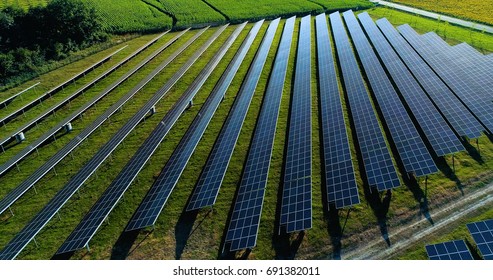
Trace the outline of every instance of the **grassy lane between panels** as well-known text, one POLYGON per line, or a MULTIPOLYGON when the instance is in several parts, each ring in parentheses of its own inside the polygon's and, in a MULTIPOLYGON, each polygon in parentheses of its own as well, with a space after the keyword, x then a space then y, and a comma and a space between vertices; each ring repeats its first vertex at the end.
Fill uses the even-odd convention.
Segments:
MULTIPOLYGON (((41 208, 83 165, 106 141, 109 137, 121 127, 125 121, 129 119, 147 100, 179 67, 186 59, 186 55, 191 53, 198 43, 197 41, 191 48, 170 65, 148 85, 143 89, 129 102, 124 106, 121 114, 116 114, 75 151, 73 159, 69 157, 65 158, 56 168, 58 176, 51 172, 37 184, 38 195, 33 191, 29 192, 14 206, 15 216, 10 218, 7 214, 2 217, 3 223, 2 246, 12 238, 14 234, 20 230, 41 208)), ((87 112, 84 119, 78 126, 74 126, 74 133, 69 135, 73 137, 81 130, 95 119, 102 112, 101 108, 107 108, 123 95, 149 73, 163 58, 168 56, 179 44, 167 50, 164 54, 121 86, 99 107, 94 108, 87 112)), ((39 165, 29 165, 30 162, 41 164, 57 150, 70 141, 71 137, 64 137, 44 147, 35 161, 26 161, 26 168, 21 168, 21 172, 27 174, 22 176, 13 172, 2 178, 11 189, 21 182, 27 175, 32 173, 39 165)), ((34 250, 34 255, 29 254, 29 248, 35 248, 35 246, 26 248, 24 254, 33 258, 49 258, 49 252, 54 253, 57 248, 50 248, 50 242, 61 241, 51 237, 48 231, 44 250, 34 250)), ((74 201, 70 201, 67 208, 62 209, 62 216, 65 209, 73 210, 65 212, 68 222, 71 215, 82 215, 87 209, 81 208, 75 212, 70 206, 74 201)), ((87 185, 96 187, 100 185, 92 185, 92 179, 87 185)), ((7 190, 2 188, 2 197, 7 190)), ((98 174, 107 174, 100 170, 98 174)), ((80 193, 86 192, 84 187, 80 193)), ((143 55, 148 55, 151 49, 143 55)), ((51 227, 51 223, 47 228, 51 227)))

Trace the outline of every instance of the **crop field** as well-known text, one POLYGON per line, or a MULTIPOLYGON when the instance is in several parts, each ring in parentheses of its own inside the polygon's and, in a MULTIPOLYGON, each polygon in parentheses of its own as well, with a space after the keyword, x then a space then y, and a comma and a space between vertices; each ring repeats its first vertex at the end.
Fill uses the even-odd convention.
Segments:
POLYGON ((427 0, 423 1, 419 0, 394 0, 390 2, 395 2, 431 11, 445 14, 465 19, 492 25, 493 23, 492 9, 493 5, 493 0, 466 0, 462 1, 444 0, 427 0))
POLYGON ((47 0, 1 0, 0 3, 0 9, 6 6, 12 5, 16 5, 23 8, 27 9, 27 8, 36 6, 40 5, 44 5, 49 1, 47 0))
MULTIPOLYGON (((323 192, 320 141, 319 109, 315 35, 315 29, 312 23, 312 85, 313 159, 313 228, 302 234, 278 234, 276 223, 279 208, 285 148, 299 25, 299 18, 295 29, 279 116, 257 244, 250 253, 222 254, 222 241, 245 161, 281 36, 282 27, 278 28, 215 206, 196 212, 185 212, 186 204, 257 50, 268 23, 264 23, 246 57, 157 222, 154 229, 147 229, 135 234, 122 233, 128 221, 161 170, 251 28, 253 23, 248 24, 194 99, 194 105, 183 114, 109 217, 90 242, 90 251, 81 250, 68 257, 75 259, 207 259, 230 258, 269 259, 314 259, 337 258, 341 252, 335 246, 342 235, 342 258, 345 249, 375 239, 382 239, 383 229, 389 231, 419 219, 429 211, 438 209, 485 185, 493 180, 493 143, 485 136, 479 138, 479 155, 473 142, 468 151, 455 154, 453 172, 451 155, 438 160, 439 173, 429 176, 427 184, 422 177, 416 184, 405 185, 393 190, 390 205, 383 205, 378 194, 368 192, 354 159, 361 203, 350 211, 333 209, 329 212, 322 198, 323 192), (426 209, 422 205, 423 197, 428 198, 426 209)), ((167 112, 237 26, 230 26, 223 33, 158 104, 156 114, 143 121, 82 188, 80 194, 73 197, 60 211, 60 218, 55 217, 36 237, 37 245, 32 241, 18 259, 51 259, 55 252, 167 112)), ((206 32, 142 90, 74 152, 72 157, 67 157, 36 185, 36 190, 31 190, 12 206, 14 217, 7 212, 0 216, 0 249, 4 247, 98 150, 183 64, 217 28, 212 28, 206 32)), ((181 38, 73 123, 74 131, 70 133, 59 133, 56 140, 48 143, 27 158, 1 178, 0 197, 3 197, 144 77, 197 31, 192 29, 181 38)), ((26 133, 27 141, 11 147, 0 155, 0 165, 6 161, 121 75, 172 37, 175 33, 169 33, 148 49, 69 104, 26 133)), ((29 101, 29 95, 44 92, 80 69, 86 67, 123 45, 122 44, 51 72, 16 88, 0 93, 0 101, 38 81, 43 82, 34 92, 26 93, 26 99, 17 99, 4 110, 3 115, 29 101)), ((146 35, 126 42, 129 46, 103 66, 37 107, 0 129, 0 135, 6 135, 35 116, 44 108, 67 95, 151 39, 154 35, 146 35)), ((405 18, 398 12, 389 13, 386 8, 368 10, 374 18, 387 17, 393 24, 401 24, 405 18)), ((431 20, 411 17, 408 22, 420 32, 432 31, 434 26, 431 20)), ((468 30, 447 28, 447 38, 466 42, 470 37, 468 30)), ((411 248, 398 258, 426 258, 421 243, 419 248, 411 248)), ((492 51, 485 42, 491 41, 490 36, 481 41, 475 40, 470 44, 492 51)), ((462 227, 452 234, 454 238, 466 238, 462 227)), ((357 150, 352 140, 355 136, 348 126, 353 156, 357 150)), ((343 106, 346 118, 351 119, 343 97, 343 106)), ((480 218, 492 218, 493 212, 487 211, 480 218)))

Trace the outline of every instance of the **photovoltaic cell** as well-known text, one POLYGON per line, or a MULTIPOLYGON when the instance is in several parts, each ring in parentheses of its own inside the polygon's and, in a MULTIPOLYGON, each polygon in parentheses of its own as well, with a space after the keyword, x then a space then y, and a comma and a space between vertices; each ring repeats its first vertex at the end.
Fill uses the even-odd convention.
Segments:
POLYGON ((285 226, 288 233, 307 229, 312 227, 311 166, 312 151, 311 132, 312 134, 311 125, 311 16, 306 16, 301 19, 294 82, 290 112, 290 118, 287 143, 287 153, 285 161, 283 188, 280 221, 280 226, 285 226))
MULTIPOLYGON (((249 49, 256 37, 263 22, 264 21, 260 21, 252 28, 247 38, 245 39, 243 44, 237 54, 228 67, 220 81, 216 86, 209 98, 211 103, 211 107, 217 106, 224 96, 249 49)), ((214 204, 216 196, 211 196, 210 190, 203 188, 200 189, 196 188, 192 194, 187 207, 187 211, 197 210, 207 206, 210 206, 214 204)), ((203 113, 199 113, 203 119, 212 118, 212 114, 211 109, 203 113)))
POLYGON ((394 142, 405 169, 409 173, 413 173, 417 176, 425 176, 437 172, 438 170, 431 156, 391 83, 355 17, 352 11, 346 11, 343 15, 356 48, 368 78, 369 82, 383 115, 393 141, 394 142))
POLYGON ((442 156, 464 150, 465 148, 445 121, 421 87, 381 33, 373 21, 367 13, 363 13, 358 15, 360 21, 384 64, 411 110, 436 154, 442 156))
POLYGON ((83 248, 87 245, 98 229, 103 223, 113 209, 155 151, 178 119, 188 106, 189 103, 205 82, 238 36, 246 24, 244 23, 236 28, 236 29, 199 74, 194 81, 185 92, 167 113, 163 119, 144 142, 116 178, 84 217, 83 219, 58 250, 56 254, 61 254, 83 248))
POLYGON ((376 21, 378 26, 403 61, 426 92, 430 97, 441 112, 452 126, 459 136, 466 137, 473 139, 479 137, 484 129, 482 125, 478 121, 428 65, 397 31, 390 23, 387 19, 383 18, 376 21))
POLYGON ((336 72, 328 30, 326 15, 321 14, 316 17, 316 29, 318 64, 318 75, 321 110, 324 161, 325 171, 325 181, 327 192, 327 201, 334 204, 337 209, 361 203, 360 202, 358 191, 346 128, 336 72))
POLYGON ((274 64, 270 77, 260 114, 258 119, 253 138, 247 158, 237 196, 226 236, 226 242, 230 244, 231 251, 255 247, 256 243, 268 175, 278 116, 288 63, 294 29, 295 17, 291 17, 286 21, 274 64))
POLYGON ((441 57, 438 51, 436 51, 428 43, 424 42, 422 37, 417 34, 409 25, 403 25, 398 27, 398 29, 402 35, 409 43, 428 63, 461 100, 482 123, 491 134, 493 131, 493 102, 485 102, 484 94, 482 94, 481 86, 465 78, 464 73, 455 67, 449 67, 450 60, 454 60, 453 59, 441 57))
MULTIPOLYGON (((0 202, 0 214, 5 211, 30 189, 61 161, 75 149, 88 137, 95 131, 136 94, 148 83, 177 57, 199 37, 203 34, 207 28, 198 31, 198 32, 183 44, 157 67, 122 97, 97 118, 91 124, 87 126, 67 144, 35 171, 19 185, 5 196, 0 202)), ((105 92, 114 86, 115 87, 133 73, 143 66, 140 62, 137 66, 121 77, 111 85, 107 87, 104 91, 105 92)), ((148 62, 162 50, 161 47, 141 62, 148 62)), ((48 134, 56 133, 57 129, 50 131, 42 137, 52 137, 48 134)), ((45 141, 38 138, 33 145, 39 145, 45 141)), ((171 39, 167 44, 174 41, 175 39, 171 39)))
POLYGON ((457 240, 436 244, 430 245, 426 245, 426 250, 430 260, 473 260, 473 257, 466 244, 463 240, 457 240))
POLYGON ((346 32, 339 14, 339 12, 330 14, 330 21, 336 47, 337 53, 342 71, 345 88, 348 98, 351 116, 354 122, 356 133, 368 183, 370 187, 375 187, 380 191, 394 188, 400 185, 399 179, 383 135, 379 125, 377 117, 373 108, 354 55, 346 32))
POLYGON ((489 219, 491 220, 487 220, 474 223, 467 224, 467 227, 484 259, 487 260, 493 260, 493 219, 489 219))
MULTIPOLYGON (((213 169, 209 169, 210 173, 206 174, 216 180, 214 188, 218 190, 221 183, 243 123, 265 62, 280 19, 271 22, 263 41, 244 82, 237 98, 216 143, 211 156, 206 164, 206 169, 210 164, 212 158, 213 169), (219 161, 215 161, 216 156, 219 161), (220 146, 218 150, 216 146, 220 146)), ((174 177, 179 175, 172 162, 176 158, 171 158, 159 176, 142 202, 127 226, 126 231, 130 231, 140 229, 154 224, 163 208, 173 188, 174 177)), ((211 182, 212 179, 205 178, 204 182, 211 182)))
POLYGON ((138 112, 101 148, 97 152, 84 166, 48 203, 7 245, 0 253, 0 259, 12 259, 16 257, 59 210, 79 189, 89 178, 112 152, 144 118, 146 115, 183 75, 222 32, 226 28, 224 26, 214 33, 167 82, 164 86, 160 88, 138 112))

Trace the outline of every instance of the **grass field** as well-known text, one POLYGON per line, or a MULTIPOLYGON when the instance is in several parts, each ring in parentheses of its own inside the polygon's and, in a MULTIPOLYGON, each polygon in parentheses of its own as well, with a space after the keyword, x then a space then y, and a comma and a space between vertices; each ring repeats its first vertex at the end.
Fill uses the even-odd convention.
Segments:
POLYGON ((493 25, 493 16, 492 14, 493 0, 465 0, 461 1, 445 0, 391 0, 391 2, 399 3, 419 8, 426 10, 445 14, 465 19, 488 24, 493 25))
MULTIPOLYGON (((271 259, 321 259, 337 257, 337 251, 333 247, 342 231, 342 248, 348 247, 381 237, 381 228, 391 231, 399 226, 421 218, 424 213, 420 203, 425 195, 428 200, 428 210, 439 209, 449 202, 460 199, 464 193, 477 189, 493 180, 493 143, 485 136, 480 138, 480 156, 472 143, 468 153, 462 152, 455 155, 455 173, 451 170, 452 160, 450 156, 437 160, 441 172, 429 177, 425 193, 424 180, 395 189, 389 206, 383 205, 379 196, 369 193, 357 171, 358 184, 362 203, 353 208, 346 222, 346 211, 327 211, 322 199, 322 189, 319 124, 319 112, 316 67, 312 67, 313 171, 313 228, 307 231, 299 243, 297 234, 277 236, 276 216, 278 212, 282 169, 297 43, 298 26, 296 26, 281 106, 257 245, 251 254, 221 255, 221 243, 243 167, 281 35, 284 21, 281 21, 255 94, 215 206, 198 212, 186 213, 184 208, 234 100, 267 27, 265 23, 216 113, 157 222, 155 230, 145 230, 136 235, 122 234, 127 222, 152 184, 250 29, 252 24, 247 26, 195 98, 193 107, 185 112, 109 217, 108 223, 102 226, 90 243, 91 252, 82 250, 73 255, 72 259, 205 259, 228 258, 271 259)), ((230 26, 157 105, 157 113, 138 126, 81 190, 80 196, 74 196, 60 211, 60 219, 54 218, 36 238, 39 248, 33 242, 20 254, 19 259, 49 259, 123 167, 144 140, 194 79, 236 26, 230 26)), ((0 249, 4 247, 94 154, 173 74, 216 29, 212 27, 130 101, 124 108, 74 152, 74 158, 67 157, 56 168, 57 176, 52 171, 36 185, 37 195, 33 189, 13 205, 14 217, 7 213, 0 217, 0 249)), ((140 71, 73 123, 74 131, 48 144, 20 163, 20 171, 13 169, 0 179, 0 198, 4 196, 133 86, 196 32, 191 30, 140 71)), ((157 43, 60 111, 44 120, 38 127, 26 133, 27 141, 13 147, 0 155, 0 165, 42 134, 49 127, 65 117, 174 35, 168 34, 157 43)), ((117 46, 49 73, 5 93, 0 93, 1 98, 39 81, 43 82, 36 92, 40 93, 63 80, 69 72, 88 66, 122 45, 117 46)), ((368 10, 375 19, 386 16, 393 24, 401 24, 405 20, 421 32, 433 31, 438 24, 434 21, 382 8, 368 10)), ((106 65, 53 97, 53 102, 60 99, 148 41, 154 35, 146 35, 126 42, 130 46, 116 56, 106 65)), ((469 29, 447 28, 447 38, 465 41, 471 38, 469 29)), ((0 130, 3 135, 35 116, 40 106, 0 130)), ((403 253, 399 258, 424 258, 422 244, 403 253)), ((487 36, 482 40, 473 40, 471 44, 487 49, 491 38, 487 36)), ((316 65, 314 28, 312 24, 312 66, 316 65)), ((493 211, 487 211, 480 218, 493 218, 493 211)), ((20 106, 28 100, 17 100, 11 105, 20 106)), ((449 240, 449 234, 431 238, 449 240)), ((454 236, 465 236, 465 231, 458 231, 454 236)), ((5 114, 16 107, 7 107, 5 114)), ((357 149, 351 143, 354 156, 357 149)), ((355 138, 350 129, 350 140, 355 138)))

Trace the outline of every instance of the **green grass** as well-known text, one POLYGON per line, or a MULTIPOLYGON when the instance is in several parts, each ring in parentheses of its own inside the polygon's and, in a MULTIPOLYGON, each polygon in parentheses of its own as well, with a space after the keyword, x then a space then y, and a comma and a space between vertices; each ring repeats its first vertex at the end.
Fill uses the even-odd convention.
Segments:
POLYGON ((388 8, 383 8, 380 7, 367 10, 368 13, 375 19, 386 17, 392 24, 397 25, 408 24, 420 33, 424 33, 432 31, 443 37, 451 44, 456 44, 460 42, 465 42, 481 50, 486 53, 490 53, 493 52, 493 35, 484 32, 474 31, 475 30, 455 26, 443 21, 439 21, 422 17, 388 8))
MULTIPOLYGON (((195 214, 184 214, 184 208, 230 109, 268 25, 264 24, 204 135, 158 220, 154 231, 144 230, 137 235, 120 237, 128 221, 168 159, 250 29, 252 24, 247 26, 195 98, 193 107, 185 112, 109 217, 109 223, 102 226, 90 243, 91 252, 80 250, 72 259, 108 259, 112 258, 147 259, 219 259, 224 231, 229 222, 228 218, 251 140, 282 31, 283 21, 281 21, 249 110, 216 203, 212 209, 204 209, 195 214)), ((294 35, 282 100, 259 232, 257 246, 247 257, 251 259, 271 259, 282 258, 315 259, 332 258, 332 239, 337 233, 335 225, 344 226, 347 211, 326 212, 322 200, 322 188, 319 127, 318 118, 319 113, 315 54, 314 25, 312 31, 313 202, 313 228, 307 231, 298 249, 289 249, 290 242, 296 240, 297 234, 278 237, 275 222, 278 209, 282 167, 283 161, 298 33, 298 18, 294 35)), ((167 97, 159 102, 156 114, 139 125, 113 154, 111 160, 107 160, 81 190, 81 197, 75 196, 61 209, 61 221, 55 217, 37 237, 39 249, 32 243, 20 254, 19 259, 46 259, 50 258, 159 122, 172 105, 193 81, 203 67, 236 27, 231 25, 172 89, 167 97)), ((51 172, 36 185, 38 194, 31 190, 12 207, 16 216, 0 215, 0 248, 4 247, 94 154, 150 97, 195 51, 216 30, 212 27, 129 102, 124 106, 123 113, 118 113, 74 152, 74 159, 67 157, 56 168, 58 176, 51 172)), ((417 186, 402 186, 394 191, 389 209, 382 209, 373 196, 365 192, 358 168, 357 177, 362 203, 354 207, 345 226, 342 242, 344 248, 365 243, 370 240, 381 238, 376 215, 385 212, 386 223, 390 231, 422 217, 419 201, 424 190, 424 182, 421 178, 417 186)), ((429 177, 427 191, 430 211, 439 209, 451 201, 461 199, 463 194, 479 188, 493 180, 493 143, 484 135, 480 140, 481 156, 473 153, 474 157, 465 152, 455 154, 456 173, 451 172, 451 157, 438 161, 441 172, 429 177)), ((73 122, 75 131, 43 147, 39 155, 33 154, 20 163, 20 173, 14 169, 1 178, 0 197, 4 196, 126 92, 196 32, 191 31, 86 113, 83 119, 73 122)), ((4 162, 38 136, 46 129, 66 116, 174 35, 168 33, 164 38, 92 89, 55 115, 42 122, 39 128, 26 133, 29 140, 0 155, 0 162, 4 162)), ((148 35, 129 41, 129 47, 117 56, 121 59, 154 36, 148 35)), ((60 82, 68 68, 61 68, 43 76, 54 85, 60 82)), ((422 247, 420 243, 398 258, 422 258, 422 247)), ((414 25, 418 30, 429 31, 428 20, 417 18, 414 25)), ((35 114, 22 117, 6 129, 12 130, 35 114)), ((394 23, 402 20, 401 13, 391 12, 388 19, 394 23)), ((76 69, 94 63, 87 60, 80 60, 81 65, 67 65, 76 69)), ((353 157, 356 161, 356 148, 353 143, 354 135, 349 128, 353 157)), ((376 18, 386 10, 379 8, 368 11, 376 18)), ((94 55, 95 61, 108 54, 112 49, 94 55)), ((349 119, 344 97, 344 115, 349 119)), ((75 90, 76 86, 71 86, 66 93, 75 90)), ((446 240, 450 236, 435 236, 446 240)), ((241 257, 242 251, 234 257, 241 257)), ((457 33, 458 41, 462 33, 457 33)))
POLYGON ((45 4, 49 1, 47 0, 0 0, 0 9, 4 8, 5 6, 9 6, 13 5, 18 6, 22 8, 27 9, 30 7, 33 7, 41 5, 47 5, 45 4))
POLYGON ((440 13, 478 22, 480 22, 492 25, 493 23, 493 18, 491 14, 491 8, 493 5, 493 0, 464 0, 460 1, 446 0, 397 0, 392 1, 393 2, 415 7, 426 10, 440 13))

